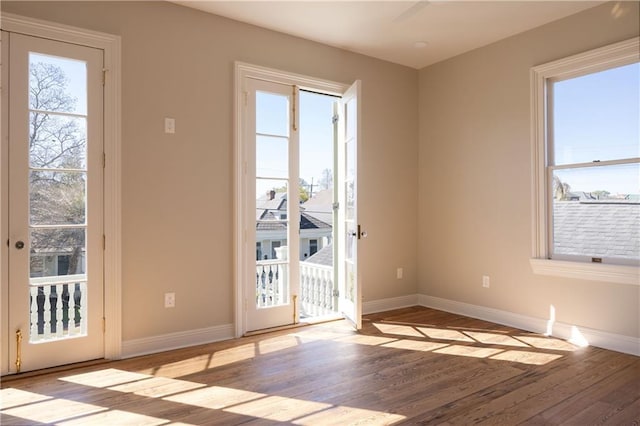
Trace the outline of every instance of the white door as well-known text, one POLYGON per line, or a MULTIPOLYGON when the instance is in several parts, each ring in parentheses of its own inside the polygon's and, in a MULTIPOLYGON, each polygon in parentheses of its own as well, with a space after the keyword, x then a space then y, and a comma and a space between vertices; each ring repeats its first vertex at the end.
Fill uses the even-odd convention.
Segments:
POLYGON ((104 357, 103 318, 103 87, 102 79, 103 51, 91 48, 12 33, 2 33, 3 49, 9 48, 9 120, 8 124, 9 162, 9 301, 8 330, 2 331, 10 340, 10 372, 25 371, 104 357))
POLYGON ((361 237, 366 235, 361 229, 358 221, 357 184, 357 161, 359 149, 360 121, 360 81, 356 81, 344 94, 338 105, 338 160, 339 168, 338 173, 339 203, 338 220, 339 226, 337 230, 339 247, 338 272, 340 302, 340 310, 354 325, 357 330, 361 328, 362 307, 361 302, 361 282, 358 270, 358 244, 361 237))
POLYGON ((245 92, 245 135, 247 141, 245 174, 246 236, 247 241, 246 260, 245 304, 246 310, 246 332, 295 323, 298 317, 299 271, 299 207, 298 132, 296 122, 295 98, 298 89, 294 86, 247 78, 245 92))

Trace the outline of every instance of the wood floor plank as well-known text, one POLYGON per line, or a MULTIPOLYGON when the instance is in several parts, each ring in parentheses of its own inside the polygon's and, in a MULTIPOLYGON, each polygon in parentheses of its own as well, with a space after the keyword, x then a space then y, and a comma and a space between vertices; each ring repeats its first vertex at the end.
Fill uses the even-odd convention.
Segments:
POLYGON ((640 424, 640 358, 597 348, 578 348, 566 342, 500 325, 422 307, 412 307, 365 316, 362 331, 355 333, 345 320, 274 332, 136 358, 27 377, 16 377, 0 382, 0 421, 4 425, 40 424, 93 425, 111 424, 186 425, 289 424, 311 425, 458 424, 640 424))

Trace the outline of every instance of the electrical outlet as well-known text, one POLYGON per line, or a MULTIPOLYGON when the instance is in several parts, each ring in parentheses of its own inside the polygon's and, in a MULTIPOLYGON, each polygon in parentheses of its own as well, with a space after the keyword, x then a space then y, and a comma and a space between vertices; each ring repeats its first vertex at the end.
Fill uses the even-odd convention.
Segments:
POLYGON ((397 268, 397 279, 402 279, 403 277, 403 268, 397 268))
POLYGON ((485 274, 482 278, 482 286, 485 288, 490 288, 490 277, 486 275, 485 274))
POLYGON ((166 308, 174 308, 175 306, 175 293, 165 293, 164 302, 165 309, 166 308))
POLYGON ((165 133, 170 134, 174 134, 175 132, 175 119, 173 118, 165 118, 164 121, 164 129, 165 133))

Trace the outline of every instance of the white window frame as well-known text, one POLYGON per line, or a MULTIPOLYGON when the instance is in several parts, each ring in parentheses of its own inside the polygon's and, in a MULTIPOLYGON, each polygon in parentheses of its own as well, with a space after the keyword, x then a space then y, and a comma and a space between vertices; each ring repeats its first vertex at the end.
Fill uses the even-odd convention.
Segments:
POLYGON ((640 267, 634 266, 592 263, 560 260, 551 260, 549 244, 550 206, 548 174, 547 128, 546 124, 547 114, 547 84, 550 79, 566 79, 576 77, 640 61, 640 36, 631 39, 531 68, 531 130, 532 152, 532 226, 532 257, 530 261, 534 273, 539 274, 634 285, 640 285, 640 267))

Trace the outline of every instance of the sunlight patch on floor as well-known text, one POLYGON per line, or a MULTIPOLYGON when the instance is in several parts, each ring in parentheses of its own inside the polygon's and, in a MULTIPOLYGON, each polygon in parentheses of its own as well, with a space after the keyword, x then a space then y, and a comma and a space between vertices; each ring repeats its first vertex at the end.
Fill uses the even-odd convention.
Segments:
POLYGON ((63 377, 58 380, 60 380, 86 386, 101 388, 106 388, 124 384, 137 382, 153 376, 145 374, 134 372, 125 371, 113 368, 109 368, 96 371, 74 375, 63 377))
POLYGON ((75 419, 56 423, 56 425, 67 426, 101 426, 110 425, 117 426, 131 425, 150 426, 165 425, 170 424, 168 420, 120 410, 111 410, 91 415, 85 416, 75 419))
POLYGON ((423 337, 425 336, 413 327, 401 325, 381 323, 373 323, 374 327, 376 327, 381 333, 388 334, 397 335, 409 337, 423 337))
POLYGON ((443 354, 469 357, 478 358, 486 358, 501 352, 503 351, 502 349, 486 348, 482 348, 471 346, 455 345, 451 345, 444 348, 436 350, 432 352, 443 354))
MULTIPOLYGON (((2 413, 11 416, 25 419, 30 421, 48 424, 49 423, 57 423, 69 419, 108 410, 107 408, 85 403, 78 402, 70 400, 57 398, 48 399, 44 401, 29 403, 24 405, 14 406, 13 408, 5 409, 4 404, 4 399, 3 397, 2 413)), ((34 400, 39 397, 48 398, 42 395, 34 394, 34 400)), ((4 395, 4 388, 1 393, 4 395)))
POLYGON ((145 370, 143 372, 153 375, 162 375, 168 377, 173 377, 173 378, 204 371, 207 369, 212 356, 211 354, 197 356, 171 363, 168 363, 145 370))
POLYGON ((454 341, 473 342, 473 339, 460 332, 455 330, 434 328, 420 327, 415 327, 420 331, 430 338, 434 339, 449 340, 454 341))
POLYGON ((266 394, 230 388, 215 386, 211 386, 205 388, 187 392, 167 397, 162 398, 163 400, 210 409, 223 409, 227 407, 248 402, 256 399, 265 398, 266 394))
POLYGON ((262 355, 280 351, 286 349, 292 348, 297 346, 302 343, 295 337, 295 336, 290 335, 285 336, 262 340, 258 342, 258 353, 262 355))
POLYGON ((222 411, 232 412, 232 413, 280 422, 287 422, 332 407, 331 404, 324 403, 277 396, 268 396, 268 397, 227 408, 222 411))
POLYGON ((488 357, 491 359, 514 362, 523 363, 531 365, 544 365, 562 357, 561 355, 544 353, 523 351, 510 350, 488 357))
POLYGON ((109 390, 128 393, 132 393, 136 395, 155 398, 158 398, 199 388, 205 387, 206 385, 183 380, 162 377, 151 377, 134 382, 108 387, 109 390))
POLYGON ((526 336, 516 336, 517 339, 521 340, 531 346, 540 349, 552 350, 567 351, 575 351, 579 348, 570 343, 565 341, 553 338, 546 337, 526 336))
POLYGON ((383 344, 381 346, 390 348, 407 350, 420 351, 424 351, 426 352, 431 351, 448 346, 448 344, 413 340, 398 340, 383 344))
POLYGON ((507 335, 497 334, 493 333, 479 332, 466 331, 465 334, 466 334, 475 340, 481 343, 487 344, 508 346, 523 347, 529 347, 529 345, 511 337, 507 335))
POLYGON ((249 343, 244 345, 218 351, 215 352, 209 361, 207 365, 209 369, 227 365, 246 360, 255 358, 256 354, 256 343, 249 343))
POLYGON ((0 389, 0 409, 5 410, 14 407, 25 405, 52 399, 53 397, 48 396, 13 388, 0 389))

